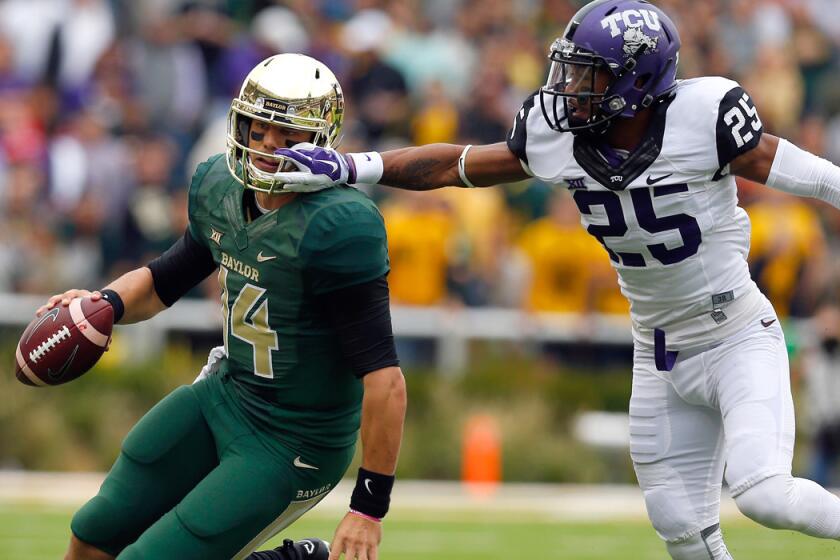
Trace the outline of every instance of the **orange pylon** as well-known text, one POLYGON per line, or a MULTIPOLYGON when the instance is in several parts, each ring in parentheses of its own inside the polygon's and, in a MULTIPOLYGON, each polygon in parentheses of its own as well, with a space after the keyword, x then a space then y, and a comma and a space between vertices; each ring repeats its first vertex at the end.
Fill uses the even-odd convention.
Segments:
POLYGON ((502 467, 501 436, 498 424, 495 418, 488 414, 477 414, 470 417, 465 424, 462 451, 462 480, 467 486, 468 491, 475 495, 486 496, 495 492, 501 479, 502 467))

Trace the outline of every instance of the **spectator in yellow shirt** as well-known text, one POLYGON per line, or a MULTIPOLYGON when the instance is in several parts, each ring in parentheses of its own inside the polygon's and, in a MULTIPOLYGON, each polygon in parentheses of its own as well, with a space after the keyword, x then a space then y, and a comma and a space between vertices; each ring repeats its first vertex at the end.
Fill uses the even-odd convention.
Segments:
POLYGON ((752 224, 750 266, 753 277, 781 316, 795 315, 802 316, 811 311, 818 287, 819 272, 822 268, 825 252, 825 240, 816 211, 807 203, 796 198, 783 196, 765 188, 761 197, 746 208, 752 224))
POLYGON ((451 212, 442 200, 427 193, 418 193, 407 191, 395 191, 382 208, 388 238, 391 269, 389 280, 392 300, 396 303, 411 305, 433 305, 443 303, 446 298, 446 286, 449 263, 449 254, 454 225, 451 212))
POLYGON ((609 266, 608 257, 600 244, 581 227, 578 210, 567 191, 556 191, 550 202, 548 215, 527 225, 520 236, 519 245, 531 262, 531 284, 526 301, 526 306, 529 310, 573 313, 585 313, 598 310, 602 311, 627 312, 626 303, 615 303, 616 287, 609 291, 605 287, 615 274, 609 266), (599 304, 599 300, 607 303, 606 308, 599 304))

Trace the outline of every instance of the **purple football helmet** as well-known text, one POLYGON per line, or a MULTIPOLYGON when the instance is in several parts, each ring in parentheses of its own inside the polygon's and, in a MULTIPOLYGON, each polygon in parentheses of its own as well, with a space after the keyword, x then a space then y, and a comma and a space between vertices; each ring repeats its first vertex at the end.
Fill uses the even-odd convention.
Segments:
POLYGON ((569 23, 562 36, 553 42, 549 55, 551 64, 547 81, 540 91, 540 101, 544 117, 552 129, 563 132, 577 132, 585 130, 602 133, 616 117, 631 118, 676 87, 676 73, 681 43, 676 27, 666 14, 646 0, 594 0, 580 9, 569 23), (600 70, 605 70, 609 82, 604 91, 596 91, 596 80, 600 70), (557 107, 560 99, 563 107, 557 107))

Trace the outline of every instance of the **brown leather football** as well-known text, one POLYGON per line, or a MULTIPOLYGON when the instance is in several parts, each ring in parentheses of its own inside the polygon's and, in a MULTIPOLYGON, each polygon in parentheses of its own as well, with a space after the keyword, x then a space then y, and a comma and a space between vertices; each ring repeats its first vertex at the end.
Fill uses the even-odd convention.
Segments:
POLYGON ((68 306, 57 305, 30 323, 24 332, 17 346, 15 371, 17 379, 24 384, 34 386, 57 385, 73 380, 88 371, 98 360, 107 348, 110 341, 113 325, 113 307, 104 299, 93 301, 88 297, 73 299, 68 306))

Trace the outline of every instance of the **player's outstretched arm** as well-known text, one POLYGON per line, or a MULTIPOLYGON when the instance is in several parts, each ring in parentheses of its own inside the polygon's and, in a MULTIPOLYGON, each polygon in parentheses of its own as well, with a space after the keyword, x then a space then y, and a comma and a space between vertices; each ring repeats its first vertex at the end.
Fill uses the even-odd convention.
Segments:
POLYGON ((276 179, 285 183, 285 190, 295 192, 307 192, 346 183, 351 184, 381 184, 411 190, 430 190, 448 186, 469 187, 483 187, 527 179, 529 175, 516 155, 511 152, 505 142, 476 146, 468 145, 436 144, 398 149, 382 153, 374 152, 340 154, 333 149, 304 144, 277 150, 275 154, 284 156, 294 163, 298 171, 276 173, 276 179))
POLYGON ((152 317, 167 307, 155 293, 151 270, 147 267, 141 267, 125 274, 113 281, 101 291, 92 291, 77 289, 72 289, 60 294, 56 294, 49 298, 46 304, 37 310, 36 315, 40 315, 57 305, 68 306, 73 298, 90 296, 93 301, 101 299, 104 291, 106 299, 115 304, 109 292, 117 293, 123 313, 119 313, 115 307, 115 319, 124 324, 139 322, 152 317))
POLYGON ((114 322, 125 324, 139 322, 150 318, 171 305, 210 274, 216 268, 216 264, 209 250, 194 239, 188 228, 183 237, 175 243, 165 252, 146 266, 131 271, 123 275, 101 290, 96 292, 74 289, 50 297, 46 304, 36 311, 39 316, 55 305, 68 305, 73 298, 89 296, 96 301, 102 296, 109 301, 114 308, 114 322))
POLYGON ((402 437, 407 401, 405 382, 400 367, 392 366, 369 373, 364 378, 364 397, 362 407, 361 434, 363 457, 349 511, 338 526, 331 547, 330 560, 339 560, 343 553, 346 560, 376 560, 378 556, 378 547, 382 537, 381 519, 387 514, 402 437))
POLYGON ((120 323, 129 324, 147 320, 168 307, 162 302, 155 289, 152 272, 149 267, 142 267, 125 274, 106 286, 105 293, 110 290, 117 293, 123 302, 124 312, 120 323))
POLYGON ((796 195, 820 199, 840 209, 840 168, 828 161, 810 153, 783 139, 764 133, 756 147, 733 160, 729 167, 734 174, 756 182, 762 183, 776 189, 796 195))
POLYGON ((392 150, 382 153, 383 169, 382 176, 378 183, 399 188, 414 190, 428 190, 448 186, 471 187, 484 187, 523 180, 530 177, 526 172, 517 156, 512 153, 505 142, 476 146, 468 146, 448 144, 436 144, 392 150))

